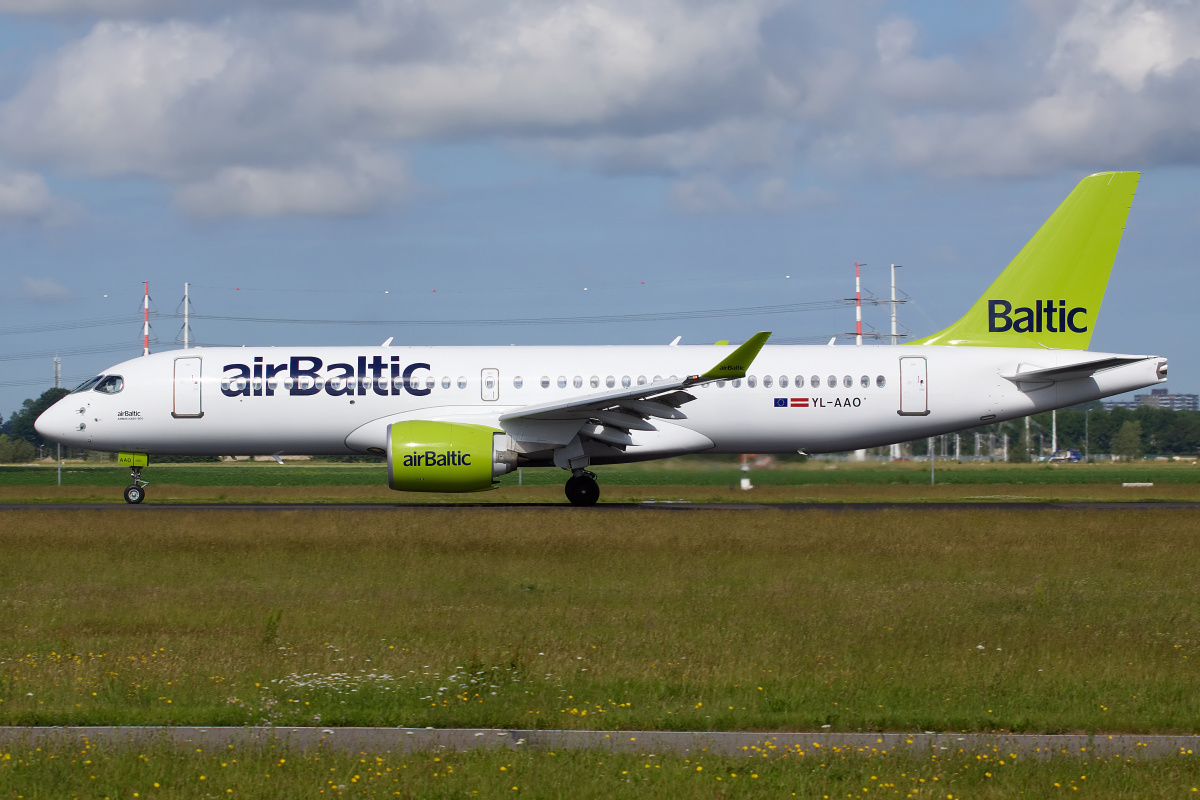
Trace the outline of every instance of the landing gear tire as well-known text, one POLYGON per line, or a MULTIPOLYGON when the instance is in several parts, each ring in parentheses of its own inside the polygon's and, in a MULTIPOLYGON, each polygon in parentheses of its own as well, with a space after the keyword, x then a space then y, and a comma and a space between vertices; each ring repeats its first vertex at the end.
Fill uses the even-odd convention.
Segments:
POLYGON ((590 506, 597 503, 600 493, 599 487, 594 477, 589 472, 571 477, 565 484, 565 494, 572 505, 581 506, 590 506))
POLYGON ((125 488, 124 493, 124 498, 127 503, 132 504, 138 504, 142 502, 145 497, 145 491, 143 487, 135 484, 125 488))

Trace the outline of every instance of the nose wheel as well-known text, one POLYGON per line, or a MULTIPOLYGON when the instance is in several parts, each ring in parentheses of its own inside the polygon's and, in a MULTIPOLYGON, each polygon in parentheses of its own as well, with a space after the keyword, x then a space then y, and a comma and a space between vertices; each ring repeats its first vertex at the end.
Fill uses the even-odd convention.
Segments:
POLYGON ((131 473, 132 484, 125 488, 124 493, 124 498, 127 503, 132 504, 140 504, 145 498, 145 487, 149 483, 141 479, 141 467, 132 467, 131 473))
POLYGON ((600 493, 598 484, 593 473, 581 470, 568 479, 565 486, 565 494, 572 505, 581 506, 592 506, 598 501, 600 493))

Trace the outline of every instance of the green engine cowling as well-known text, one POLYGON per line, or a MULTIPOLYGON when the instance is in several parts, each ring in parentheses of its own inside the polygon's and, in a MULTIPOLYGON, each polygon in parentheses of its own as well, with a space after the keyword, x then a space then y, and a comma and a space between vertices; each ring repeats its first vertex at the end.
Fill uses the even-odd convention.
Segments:
POLYGON ((467 492, 491 489, 494 478, 516 469, 516 453, 510 449, 508 435, 502 431, 481 425, 431 421, 406 421, 388 425, 387 456, 389 486, 394 490, 432 492, 467 492))

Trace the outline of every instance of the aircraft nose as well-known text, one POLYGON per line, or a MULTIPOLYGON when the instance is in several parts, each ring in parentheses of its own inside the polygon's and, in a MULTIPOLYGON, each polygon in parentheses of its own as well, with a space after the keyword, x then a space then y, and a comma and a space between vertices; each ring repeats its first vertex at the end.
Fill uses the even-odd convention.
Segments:
POLYGON ((63 401, 59 401, 46 410, 35 420, 34 425, 36 432, 45 439, 58 442, 64 442, 67 438, 66 412, 63 401))

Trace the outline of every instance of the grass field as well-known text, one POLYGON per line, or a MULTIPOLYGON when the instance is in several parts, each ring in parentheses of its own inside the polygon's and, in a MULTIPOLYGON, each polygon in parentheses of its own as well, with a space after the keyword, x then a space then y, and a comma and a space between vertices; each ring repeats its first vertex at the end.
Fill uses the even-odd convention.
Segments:
POLYGON ((893 797, 957 798, 1062 797, 1179 798, 1200 789, 1200 759, 1186 756, 1143 763, 1069 756, 1047 762, 1019 758, 1004 752, 980 755, 949 752, 925 757, 821 749, 755 752, 741 758, 628 755, 602 752, 492 751, 398 755, 293 752, 271 749, 185 751, 157 745, 141 749, 112 749, 90 745, 77 748, 19 749, 0 754, 0 795, 51 800, 68 797, 156 798, 241 797, 292 799, 297 797, 334 796, 602 798, 760 798, 765 797, 852 798, 893 797))
POLYGON ((1200 519, 1190 512, 806 513, 529 511, 243 512, 116 514, 49 510, 0 514, 0 724, 286 724, 710 730, 898 730, 1199 732, 1200 676, 1198 672, 1200 519))
MULTIPOLYGON (((1066 465, 938 462, 936 486, 930 486, 928 463, 885 464, 811 461, 806 464, 784 464, 750 473, 756 489, 747 492, 737 488, 742 474, 734 464, 684 458, 646 464, 596 468, 604 502, 637 502, 649 499, 681 499, 724 502, 945 500, 968 499, 1100 500, 1200 500, 1200 468, 1193 463, 1071 464, 1066 465), (1123 488, 1129 482, 1155 484, 1149 488, 1123 488)), ((504 477, 494 491, 449 496, 392 492, 387 488, 385 467, 375 464, 272 464, 245 463, 198 465, 176 464, 152 465, 144 474, 151 483, 149 502, 211 501, 222 502, 562 502, 563 471, 555 469, 527 469, 504 477)), ((128 482, 128 472, 115 466, 67 465, 60 488, 54 466, 0 467, 0 502, 33 501, 83 501, 122 502, 121 490, 128 482)))

